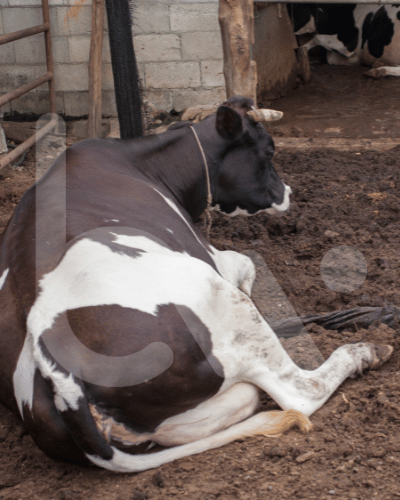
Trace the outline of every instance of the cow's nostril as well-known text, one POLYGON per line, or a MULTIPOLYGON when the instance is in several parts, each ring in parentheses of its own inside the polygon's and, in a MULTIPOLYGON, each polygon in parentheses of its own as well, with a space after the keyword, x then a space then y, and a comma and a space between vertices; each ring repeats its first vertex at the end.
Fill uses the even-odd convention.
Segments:
POLYGON ((280 204, 273 203, 272 206, 275 210, 279 212, 283 212, 287 210, 289 208, 290 204, 290 195, 292 192, 290 186, 285 185, 284 195, 282 203, 280 204))

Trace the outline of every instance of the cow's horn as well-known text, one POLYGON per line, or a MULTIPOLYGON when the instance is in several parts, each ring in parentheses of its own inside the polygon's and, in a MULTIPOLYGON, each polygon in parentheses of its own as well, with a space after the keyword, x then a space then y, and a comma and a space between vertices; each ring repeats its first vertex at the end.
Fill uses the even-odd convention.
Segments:
POLYGON ((283 116, 283 112, 274 110, 266 109, 254 109, 256 110, 249 111, 247 112, 247 116, 255 122, 274 121, 281 119, 283 116))

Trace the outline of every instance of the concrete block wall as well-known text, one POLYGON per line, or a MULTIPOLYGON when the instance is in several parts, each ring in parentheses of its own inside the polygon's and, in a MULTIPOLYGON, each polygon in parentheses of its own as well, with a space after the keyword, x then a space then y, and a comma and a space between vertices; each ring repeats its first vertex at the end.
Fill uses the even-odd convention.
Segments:
MULTIPOLYGON (((218 20, 218 0, 135 0, 133 32, 134 44, 140 76, 147 98, 161 111, 182 110, 195 104, 212 104, 222 101, 226 96, 223 74, 223 58, 220 31, 218 20)), ((68 116, 78 117, 88 113, 88 67, 90 44, 91 14, 91 0, 49 0, 57 99, 57 111, 68 116)), ((5 93, 45 73, 46 64, 43 33, 0 46, 0 93, 5 93)), ((12 32, 42 23, 41 0, 0 0, 0 34, 12 32)), ((47 83, 2 108, 5 113, 13 112, 42 114, 48 112, 47 83)), ((102 85, 103 89, 103 116, 116 116, 113 78, 107 32, 107 22, 104 23, 104 37, 102 85)))

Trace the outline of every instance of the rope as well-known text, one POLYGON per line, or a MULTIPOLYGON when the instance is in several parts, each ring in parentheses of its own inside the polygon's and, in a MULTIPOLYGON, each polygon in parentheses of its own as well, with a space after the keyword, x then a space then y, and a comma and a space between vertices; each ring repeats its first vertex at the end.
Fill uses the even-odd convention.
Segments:
POLYGON ((205 168, 206 175, 207 191, 207 197, 206 216, 207 218, 206 235, 209 240, 211 226, 212 224, 212 220, 210 212, 210 208, 212 203, 212 197, 210 184, 209 171, 207 162, 205 154, 197 134, 194 128, 191 125, 190 127, 195 137, 200 150, 202 155, 205 168))

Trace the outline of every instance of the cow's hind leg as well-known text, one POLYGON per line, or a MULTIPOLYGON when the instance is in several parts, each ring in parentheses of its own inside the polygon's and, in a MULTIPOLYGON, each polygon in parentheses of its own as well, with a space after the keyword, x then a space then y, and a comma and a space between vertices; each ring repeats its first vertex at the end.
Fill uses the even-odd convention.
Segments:
POLYGON ((323 405, 345 379, 368 368, 376 368, 390 357, 393 349, 389 346, 381 346, 365 343, 345 345, 336 350, 327 361, 314 371, 303 370, 294 363, 282 346, 279 340, 250 299, 242 293, 225 282, 218 284, 218 293, 214 300, 215 310, 219 311, 219 317, 211 316, 214 322, 211 327, 213 347, 213 353, 223 366, 225 379, 252 383, 270 395, 283 410, 294 409, 309 416, 323 405))
POLYGON ((289 360, 282 364, 281 369, 273 373, 266 367, 254 367, 252 378, 254 383, 264 390, 284 409, 295 409, 309 416, 320 408, 346 378, 359 374, 367 368, 374 369, 382 365, 390 356, 393 350, 392 346, 383 346, 370 343, 361 343, 342 346, 332 353, 328 360, 315 370, 311 371, 302 370, 289 360))

